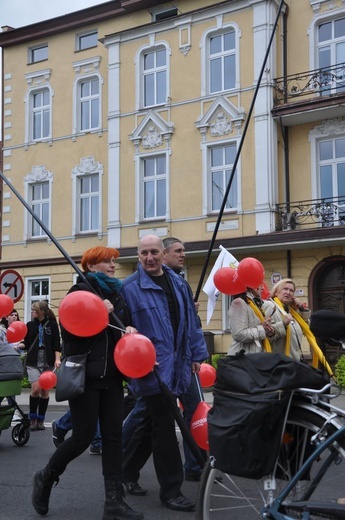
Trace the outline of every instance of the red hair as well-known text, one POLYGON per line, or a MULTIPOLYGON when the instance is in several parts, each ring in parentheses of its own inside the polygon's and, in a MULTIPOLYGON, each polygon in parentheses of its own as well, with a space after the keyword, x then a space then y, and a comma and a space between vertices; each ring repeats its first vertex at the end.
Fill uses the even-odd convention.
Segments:
POLYGON ((113 256, 116 260, 119 256, 119 251, 114 248, 102 246, 98 246, 89 249, 85 251, 82 257, 81 262, 82 267, 85 272, 89 272, 88 264, 94 265, 105 260, 110 260, 113 256))

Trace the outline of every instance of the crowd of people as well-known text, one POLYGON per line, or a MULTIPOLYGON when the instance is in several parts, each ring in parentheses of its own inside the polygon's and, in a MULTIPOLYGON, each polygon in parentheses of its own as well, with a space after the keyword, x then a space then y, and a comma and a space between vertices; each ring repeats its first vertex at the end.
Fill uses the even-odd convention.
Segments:
MULTIPOLYGON (((144 496, 148 491, 138 483, 141 470, 152 454, 159 488, 159 498, 163 506, 182 512, 194 511, 196 503, 184 495, 182 489, 184 480, 199 481, 203 467, 188 444, 184 442, 184 462, 181 456, 175 429, 175 418, 163 389, 167 390, 173 400, 179 399, 183 407, 183 415, 188 426, 201 398, 198 377, 200 365, 209 357, 198 312, 199 304, 194 301, 191 288, 184 278, 185 246, 181 240, 171 237, 162 241, 157 235, 149 234, 142 237, 138 244, 138 264, 135 272, 123 280, 116 278, 114 268, 120 252, 110 247, 98 246, 85 251, 81 261, 83 272, 68 292, 93 291, 102 298, 109 316, 110 327, 91 337, 77 337, 59 325, 53 312, 46 301, 36 301, 31 306, 32 320, 27 323, 27 333, 23 341, 12 346, 18 351, 26 353, 26 369, 31 388, 29 399, 30 431, 43 430, 50 392, 40 387, 39 378, 43 371, 59 369, 62 355, 73 355, 88 352, 86 368, 86 383, 84 393, 69 401, 69 409, 64 416, 52 422, 53 440, 56 449, 44 467, 36 472, 33 479, 32 505, 39 515, 48 514, 51 490, 65 471, 69 463, 89 448, 90 453, 101 455, 105 495, 103 520, 139 520, 144 517, 142 513, 131 508, 125 500, 125 490, 129 495, 144 496), (116 344, 123 334, 129 334, 138 332, 151 339, 156 351, 156 362, 153 371, 143 377, 127 381, 129 407, 125 405, 123 382, 125 378, 116 365, 113 354, 116 344), (119 322, 123 324, 123 331, 118 326, 119 322)), ((303 355, 301 346, 303 333, 300 319, 307 323, 311 312, 295 295, 296 287, 292 279, 284 278, 274 285, 268 299, 261 300, 262 285, 254 289, 249 287, 242 293, 234 296, 229 309, 232 343, 227 354, 234 355, 241 350, 248 352, 272 351, 284 353, 299 361, 303 355)), ((19 320, 18 312, 14 310, 0 324, 0 342, 6 342, 6 329, 12 321, 19 320)), ((201 456, 206 459, 207 453, 200 449, 201 456)))

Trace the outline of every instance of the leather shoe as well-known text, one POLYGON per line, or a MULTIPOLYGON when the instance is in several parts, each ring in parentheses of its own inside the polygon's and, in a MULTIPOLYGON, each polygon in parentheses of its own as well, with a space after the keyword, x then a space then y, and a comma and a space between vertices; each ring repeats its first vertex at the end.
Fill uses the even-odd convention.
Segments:
POLYGON ((143 496, 147 494, 147 490, 141 487, 138 482, 125 482, 125 487, 128 493, 128 494, 138 496, 143 496))
POLYGON ((193 511, 195 508, 195 503, 192 502, 188 499, 182 495, 173 498, 165 500, 162 500, 162 504, 169 508, 173 510, 180 511, 193 511))

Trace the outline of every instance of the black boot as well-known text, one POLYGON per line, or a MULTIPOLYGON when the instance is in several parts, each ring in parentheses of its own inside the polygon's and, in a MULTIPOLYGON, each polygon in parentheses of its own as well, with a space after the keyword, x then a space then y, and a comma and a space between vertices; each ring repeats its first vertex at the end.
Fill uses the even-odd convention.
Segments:
POLYGON ((52 470, 48 464, 44 469, 36 472, 33 478, 32 504, 37 513, 41 515, 47 515, 49 508, 49 500, 51 491, 53 484, 59 482, 59 473, 52 470))
POLYGON ((124 489, 122 483, 111 480, 105 480, 105 485, 106 503, 105 501, 103 520, 141 520, 145 517, 141 512, 135 511, 128 506, 123 500, 124 495, 125 497, 124 489))

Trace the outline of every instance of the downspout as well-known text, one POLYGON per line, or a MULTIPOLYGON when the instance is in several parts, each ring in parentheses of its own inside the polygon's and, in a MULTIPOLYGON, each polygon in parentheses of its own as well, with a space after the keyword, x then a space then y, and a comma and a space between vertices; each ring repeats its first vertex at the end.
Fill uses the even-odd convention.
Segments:
MULTIPOLYGON (((284 183, 285 193, 286 211, 290 213, 290 178, 289 155, 289 130, 288 126, 284 127, 281 122, 281 128, 283 140, 284 152, 284 183)), ((287 20, 289 8, 287 4, 282 16, 283 24, 283 65, 284 87, 284 103, 287 103, 288 99, 287 98, 287 20)), ((292 275, 291 270, 291 250, 287 250, 286 261, 286 267, 287 277, 291 278, 292 275)))

